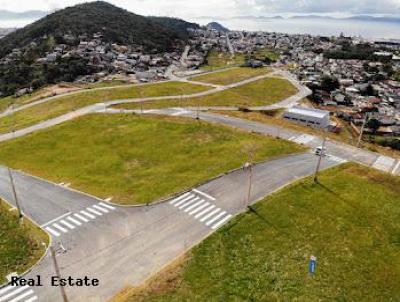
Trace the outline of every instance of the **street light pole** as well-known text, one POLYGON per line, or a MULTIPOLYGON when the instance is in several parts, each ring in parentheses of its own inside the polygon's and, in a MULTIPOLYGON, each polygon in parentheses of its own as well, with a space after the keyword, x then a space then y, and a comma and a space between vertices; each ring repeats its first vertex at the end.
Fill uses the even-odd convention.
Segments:
POLYGON ((326 142, 326 138, 324 137, 322 145, 322 148, 319 155, 318 160, 317 166, 315 171, 314 180, 315 183, 318 183, 318 175, 320 168, 321 163, 323 155, 324 155, 325 144, 326 142))
POLYGON ((252 184, 253 174, 253 165, 251 162, 248 168, 249 168, 249 180, 247 196, 246 205, 248 208, 250 205, 250 200, 252 184))
MULTIPOLYGON (((60 281, 61 277, 60 271, 56 257, 56 255, 53 246, 50 246, 51 258, 52 256, 54 268, 57 276, 60 281)), ((63 301, 64 302, 68 302, 68 301, 64 286, 59 286, 61 293, 63 301)))
POLYGON ((359 148, 361 143, 362 138, 365 127, 369 116, 367 112, 361 128, 360 133, 357 144, 357 148, 359 148))
POLYGON ((18 211, 18 218, 21 222, 23 218, 22 210, 21 210, 18 198, 16 191, 14 180, 11 169, 8 166, 7 168, 8 172, 11 186, 14 200, 18 211))

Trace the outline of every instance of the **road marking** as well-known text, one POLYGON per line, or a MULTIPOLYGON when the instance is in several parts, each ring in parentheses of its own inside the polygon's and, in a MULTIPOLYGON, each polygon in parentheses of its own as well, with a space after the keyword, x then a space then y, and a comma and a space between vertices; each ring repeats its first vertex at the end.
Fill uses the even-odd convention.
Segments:
POLYGON ((188 213, 190 214, 188 215, 192 215, 195 214, 206 207, 211 203, 207 202, 201 205, 192 211, 188 213))
POLYGON ((32 302, 37 300, 39 298, 36 296, 33 297, 25 301, 26 302, 32 302))
POLYGON ((72 212, 67 212, 69 213, 66 213, 44 224, 40 226, 42 227, 42 228, 56 221, 65 217, 66 216, 70 215, 71 213, 72 212))
POLYGON ((206 200, 202 199, 201 200, 190 206, 183 211, 186 212, 186 213, 198 206, 204 203, 205 201, 206 200))
POLYGON ((106 202, 110 202, 111 201, 113 197, 109 197, 105 199, 106 202))
POLYGON ((214 229, 217 229, 219 227, 232 217, 232 215, 230 214, 226 216, 221 220, 215 224, 210 228, 214 229))
POLYGON ((210 225, 221 217, 227 213, 224 211, 220 213, 215 216, 210 220, 206 222, 207 227, 208 226, 210 225))
POLYGON ((176 198, 171 201, 170 200, 170 204, 174 204, 175 203, 183 198, 185 198, 189 195, 190 195, 192 194, 188 192, 176 198))
POLYGON ((58 229, 62 231, 63 233, 67 233, 69 231, 58 224, 56 223, 54 223, 53 226, 58 229))
POLYGON ((79 221, 69 216, 68 218, 67 216, 67 219, 79 226, 83 224, 79 221))
POLYGON ((194 218, 196 218, 196 219, 200 217, 208 212, 214 208, 215 208, 215 205, 212 205, 210 206, 201 212, 197 214, 196 214, 194 218))
POLYGON ((26 292, 11 300, 8 302, 17 302, 34 293, 34 291, 32 290, 30 290, 26 292))
POLYGON ((99 216, 100 216, 104 215, 100 212, 89 207, 87 207, 86 210, 88 210, 88 211, 93 213, 99 216))
POLYGON ((377 169, 378 169, 382 170, 386 172, 392 167, 395 162, 395 159, 386 156, 380 155, 373 164, 372 166, 377 169))
POLYGON ((93 205, 93 208, 95 208, 105 213, 109 213, 109 210, 103 208, 98 205, 93 205))
POLYGON ((192 199, 180 206, 179 205, 179 209, 185 209, 183 208, 187 207, 196 202, 201 198, 198 197, 196 197, 192 199))
POLYGON ((91 214, 86 212, 87 211, 82 210, 82 211, 79 212, 81 213, 88 217, 92 219, 93 219, 97 218, 95 216, 91 214))
MULTIPOLYGON (((0 298, 0 302, 6 301, 9 298, 25 290, 26 289, 27 289, 30 287, 27 285, 20 287, 13 291, 1 297, 0 298)), ((12 286, 8 286, 12 288, 14 287, 12 286)))
POLYGON ((57 237, 61 236, 60 235, 60 233, 58 233, 58 232, 54 230, 49 227, 44 228, 51 234, 57 237))
POLYGON ((74 216, 85 222, 88 222, 89 220, 79 214, 74 214, 74 216))
POLYGON ((211 212, 202 218, 200 221, 203 222, 207 219, 220 211, 222 210, 219 208, 217 208, 217 209, 211 212))
POLYGON ((192 194, 189 194, 191 195, 179 201, 179 202, 173 205, 176 207, 177 207, 185 202, 190 199, 196 196, 192 194))
POLYGON ((397 170, 400 168, 400 159, 392 171, 392 174, 396 175, 397 170))
POLYGON ((113 210, 116 208, 112 206, 102 202, 100 202, 99 205, 103 206, 109 209, 113 210))
POLYGON ((196 189, 191 190, 193 191, 210 199, 214 201, 216 200, 216 199, 208 194, 196 189))
POLYGON ((64 220, 61 220, 60 223, 64 224, 66 226, 71 229, 75 229, 75 225, 74 227, 73 225, 69 223, 64 220))

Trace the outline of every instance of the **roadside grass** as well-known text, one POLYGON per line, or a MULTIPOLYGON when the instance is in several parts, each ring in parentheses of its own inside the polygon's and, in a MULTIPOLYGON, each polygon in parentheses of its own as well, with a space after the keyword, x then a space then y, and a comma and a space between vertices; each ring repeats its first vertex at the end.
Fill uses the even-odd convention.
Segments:
POLYGON ((400 297, 400 201, 400 179, 353 164, 347 164, 321 172, 319 184, 315 184, 311 177, 299 181, 274 194, 253 206, 254 210, 238 216, 221 229, 206 239, 180 260, 151 279, 143 287, 127 289, 115 301, 303 301, 398 301, 400 297), (308 264, 311 254, 317 257, 316 274, 312 277, 308 272, 308 264))
POLYGON ((256 68, 238 67, 236 68, 230 69, 212 73, 210 74, 201 75, 190 78, 191 80, 208 83, 219 85, 225 85, 234 83, 269 73, 271 70, 268 68, 256 68))
POLYGON ((141 204, 148 203, 184 190, 234 168, 238 168, 248 160, 245 150, 250 147, 257 149, 254 160, 261 160, 266 158, 300 151, 304 149, 292 143, 263 136, 235 130, 227 127, 175 117, 149 116, 144 117, 126 114, 118 115, 92 114, 33 134, 0 144, 0 162, 7 165, 56 182, 69 182, 73 188, 90 193, 102 198, 113 196, 113 201, 122 204, 141 204))
POLYGON ((206 70, 212 70, 227 67, 239 66, 244 64, 245 62, 244 54, 235 54, 233 57, 232 54, 228 52, 221 52, 214 50, 210 50, 207 56, 205 64, 200 67, 201 69, 206 70))
POLYGON ((6 282, 6 276, 13 272, 22 273, 27 270, 35 264, 45 252, 46 247, 41 244, 45 243, 47 247, 49 243, 49 236, 25 217, 21 225, 18 221, 17 211, 9 211, 10 206, 0 199, 0 280, 0 284, 6 282))
POLYGON ((219 106, 230 106, 241 107, 262 106, 271 105, 297 93, 297 89, 292 84, 286 80, 271 77, 260 80, 254 82, 201 97, 182 99, 177 99, 154 101, 139 103, 130 103, 115 105, 114 108, 134 109, 138 109, 142 107, 145 109, 162 108, 174 107, 219 106))
POLYGON ((211 88, 193 84, 177 82, 167 82, 140 86, 131 86, 89 91, 85 90, 83 92, 58 98, 45 103, 34 106, 17 112, 12 116, 7 116, 0 119, 0 133, 10 132, 13 124, 16 129, 21 129, 35 124, 45 120, 50 119, 89 105, 106 101, 129 98, 161 96, 172 95, 179 95, 185 92, 189 94, 204 91, 211 88))

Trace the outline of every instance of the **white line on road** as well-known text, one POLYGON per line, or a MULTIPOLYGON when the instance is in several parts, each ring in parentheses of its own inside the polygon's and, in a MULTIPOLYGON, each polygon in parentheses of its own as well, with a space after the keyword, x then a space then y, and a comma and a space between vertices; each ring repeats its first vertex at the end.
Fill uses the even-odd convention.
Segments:
POLYGON ((6 301, 9 298, 23 291, 28 288, 30 287, 27 285, 20 287, 4 296, 0 297, 0 302, 6 301))
POLYGON ((23 299, 28 296, 33 294, 35 292, 32 289, 28 291, 9 301, 10 302, 17 302, 23 299))
POLYGON ((205 201, 206 200, 202 199, 201 200, 190 206, 184 210, 184 212, 188 212, 200 205, 204 203, 205 201))
POLYGON ((58 232, 54 230, 49 227, 46 227, 45 230, 46 230, 51 234, 57 237, 61 236, 60 235, 60 233, 58 233, 58 232))
POLYGON ((210 206, 201 212, 197 214, 194 216, 195 218, 196 219, 200 217, 208 212, 214 208, 215 208, 215 205, 212 205, 210 206))
POLYGON ((66 226, 71 229, 75 229, 75 226, 74 226, 66 221, 64 220, 60 220, 60 223, 64 224, 66 226))
POLYGON ((86 210, 88 210, 88 211, 93 213, 99 216, 100 216, 104 215, 100 212, 89 207, 87 207, 86 210))
POLYGON ((216 209, 205 216, 199 221, 203 222, 210 217, 217 213, 222 209, 218 208, 216 209))
POLYGON ((65 217, 66 216, 70 215, 71 213, 72 212, 67 212, 69 213, 66 213, 44 224, 40 226, 42 227, 42 228, 56 221, 65 217))
POLYGON ((183 198, 185 198, 189 196, 190 195, 192 194, 188 192, 176 198, 169 202, 171 203, 169 204, 173 204, 177 202, 183 198))
POLYGON ((103 206, 109 209, 113 210, 116 208, 112 206, 102 202, 100 202, 99 205, 103 206))
POLYGON ((191 190, 193 191, 210 199, 214 201, 216 200, 216 199, 208 194, 196 189, 191 190))
POLYGON ((229 215, 226 216, 221 220, 215 224, 210 228, 215 229, 217 228, 227 221, 229 219, 233 216, 229 214, 229 215))
POLYGON ((400 168, 400 159, 394 168, 392 172, 392 174, 396 175, 397 170, 400 168))
POLYGON ((211 203, 207 202, 203 204, 198 207, 189 213, 189 215, 191 215, 195 214, 206 207, 211 203))
POLYGON ((214 222, 227 213, 225 212, 227 211, 224 211, 220 213, 212 218, 212 219, 207 222, 206 223, 207 226, 211 225, 214 222))
POLYGON ((103 208, 98 205, 93 205, 93 208, 95 208, 105 213, 109 213, 109 210, 103 208))
POLYGON ((68 230, 59 225, 60 224, 54 223, 53 226, 63 232, 63 233, 67 233, 68 231, 68 230))
POLYGON ((79 226, 83 224, 79 221, 69 216, 70 217, 67 217, 68 220, 79 226))
POLYGON ((85 222, 88 222, 89 220, 79 214, 74 214, 74 216, 85 222))
POLYGON ((86 216, 92 219, 95 219, 97 217, 91 214, 86 212, 87 211, 82 210, 82 211, 79 212, 86 216))
POLYGON ((24 301, 26 302, 32 302, 37 300, 39 298, 36 296, 33 297, 27 300, 24 301))
POLYGON ((184 208, 189 206, 200 199, 199 197, 196 197, 192 199, 182 205, 177 208, 181 209, 185 209, 184 208))
POLYGON ((176 207, 177 207, 185 202, 190 199, 196 196, 192 194, 189 195, 189 196, 181 200, 175 204, 173 205, 176 207))

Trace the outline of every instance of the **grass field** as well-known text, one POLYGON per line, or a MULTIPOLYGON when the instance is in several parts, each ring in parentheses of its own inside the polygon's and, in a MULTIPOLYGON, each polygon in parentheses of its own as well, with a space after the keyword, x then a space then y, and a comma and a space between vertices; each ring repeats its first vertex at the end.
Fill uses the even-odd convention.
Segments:
POLYGON ((231 169, 240 167, 246 160, 245 148, 251 145, 260 148, 256 155, 256 161, 273 156, 300 151, 300 147, 291 143, 245 132, 241 132, 225 127, 186 119, 162 117, 143 117, 131 115, 114 115, 92 114, 31 135, 0 144, 0 163, 58 182, 70 182, 72 187, 103 198, 114 196, 113 201, 123 204, 146 203, 173 194, 216 176, 231 169))
POLYGON ((206 63, 200 67, 202 68, 200 69, 206 70, 210 70, 227 67, 238 66, 242 65, 245 63, 245 59, 243 54, 237 54, 233 56, 230 53, 226 52, 219 52, 215 50, 211 50, 208 54, 206 58, 206 63))
POLYGON ((269 73, 271 69, 265 68, 256 68, 238 67, 236 68, 230 69, 203 75, 196 76, 191 78, 193 80, 208 83, 219 85, 225 85, 238 82, 257 76, 269 73))
MULTIPOLYGON (((289 82, 287 80, 274 78, 267 78, 237 87, 201 97, 185 99, 180 99, 157 101, 143 103, 143 109, 158 108, 194 106, 235 106, 239 107, 262 106, 273 104, 282 100, 298 92, 297 89, 289 82)), ((142 106, 138 103, 131 103, 129 104, 124 104, 116 105, 115 108, 137 109, 142 106)))
POLYGON ((38 261, 45 251, 45 248, 42 244, 42 242, 48 245, 49 239, 45 232, 25 218, 22 226, 18 221, 17 212, 15 211, 10 212, 9 207, 4 201, 0 200, 0 280, 0 284, 6 281, 6 276, 13 272, 23 273, 38 261))
POLYGON ((118 301, 302 301, 400 301, 400 179, 351 164, 347 164, 322 172, 319 185, 310 178, 297 182, 256 204, 253 211, 239 216, 192 250, 188 255, 152 279, 142 288, 127 290, 118 301), (318 257, 315 276, 311 277, 308 272, 308 262, 311 255, 318 257), (128 299, 121 298, 129 295, 128 299))
POLYGON ((101 90, 85 91, 77 94, 61 97, 53 100, 15 113, 14 116, 8 116, 0 119, 0 133, 4 133, 9 132, 13 123, 16 129, 24 128, 45 120, 59 116, 66 113, 95 103, 99 103, 110 100, 130 98, 159 96, 172 95, 179 95, 183 93, 194 93, 207 90, 208 87, 186 83, 176 82, 166 82, 162 83, 139 86, 131 86, 116 88, 101 90))

